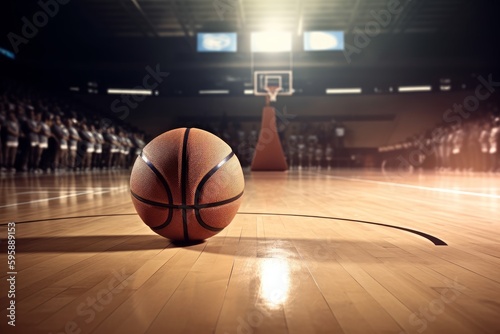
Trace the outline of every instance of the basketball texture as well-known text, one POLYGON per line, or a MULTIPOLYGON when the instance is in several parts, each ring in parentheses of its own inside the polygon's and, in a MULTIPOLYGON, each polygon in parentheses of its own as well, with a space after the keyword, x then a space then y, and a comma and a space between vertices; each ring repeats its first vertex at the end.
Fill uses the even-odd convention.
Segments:
POLYGON ((226 143, 211 133, 195 128, 179 128, 164 133, 155 138, 145 146, 135 162, 130 176, 130 187, 133 204, 139 216, 153 231, 169 239, 186 241, 206 239, 220 232, 232 221, 238 210, 244 190, 244 177, 238 158, 226 143))

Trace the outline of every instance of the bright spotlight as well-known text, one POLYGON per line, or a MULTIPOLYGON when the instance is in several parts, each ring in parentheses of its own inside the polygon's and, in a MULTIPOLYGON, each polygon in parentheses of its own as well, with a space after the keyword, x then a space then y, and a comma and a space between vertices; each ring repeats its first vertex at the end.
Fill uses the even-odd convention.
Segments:
POLYGON ((290 52, 292 47, 292 42, 291 33, 287 32, 275 31, 265 31, 261 32, 253 32, 251 35, 251 52, 290 52))

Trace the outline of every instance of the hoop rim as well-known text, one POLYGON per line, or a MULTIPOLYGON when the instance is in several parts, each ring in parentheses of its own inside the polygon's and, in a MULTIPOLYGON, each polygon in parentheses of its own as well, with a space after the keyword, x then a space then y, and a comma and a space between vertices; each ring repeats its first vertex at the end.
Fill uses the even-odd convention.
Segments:
POLYGON ((269 98, 270 96, 270 101, 274 102, 277 101, 277 96, 282 89, 282 87, 280 86, 266 86, 265 89, 268 93, 269 98))

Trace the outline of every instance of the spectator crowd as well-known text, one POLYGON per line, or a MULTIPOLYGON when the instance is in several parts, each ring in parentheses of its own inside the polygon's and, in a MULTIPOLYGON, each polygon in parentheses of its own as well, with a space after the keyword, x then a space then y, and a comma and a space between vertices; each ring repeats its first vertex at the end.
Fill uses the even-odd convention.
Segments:
POLYGON ((0 169, 2 173, 28 172, 33 173, 58 173, 68 171, 83 171, 128 168, 144 145, 144 134, 130 129, 123 125, 119 126, 114 122, 95 113, 78 107, 68 102, 63 98, 56 98, 51 94, 45 95, 35 90, 28 88, 21 84, 14 83, 10 80, 0 81, 0 169))
MULTIPOLYGON (((339 160, 339 155, 344 147, 345 126, 333 119, 325 122, 295 121, 283 124, 278 117, 277 122, 277 128, 284 153, 290 168, 326 168, 335 166, 335 160, 339 160)), ((229 144, 238 157, 243 167, 250 166, 255 150, 259 148, 258 139, 261 126, 260 121, 240 123, 224 116, 211 122, 205 121, 198 121, 188 122, 187 126, 200 128, 215 134, 229 144)), ((178 126, 186 126, 186 122, 182 121, 178 126)))
POLYGON ((500 172, 500 116, 495 112, 487 112, 480 116, 471 119, 455 118, 453 123, 443 123, 423 133, 415 135, 399 143, 378 148, 383 158, 383 166, 389 168, 417 168, 434 169, 438 171, 473 172, 482 172, 491 173, 500 172))
MULTIPOLYGON (((113 121, 66 98, 50 93, 41 93, 41 90, 28 87, 23 83, 0 79, 0 170, 2 174, 27 173, 58 173, 76 171, 90 171, 129 168, 145 144, 144 134, 125 125, 118 125, 113 121)), ((342 149, 345 130, 343 125, 333 120, 322 122, 294 122, 284 124, 278 119, 278 133, 290 168, 315 167, 334 167, 334 156, 342 149)), ((258 147, 258 139, 261 123, 256 121, 243 124, 223 116, 213 122, 205 122, 194 119, 181 121, 177 127, 197 127, 213 133, 228 143, 237 155, 243 167, 250 166, 255 151, 258 147)))

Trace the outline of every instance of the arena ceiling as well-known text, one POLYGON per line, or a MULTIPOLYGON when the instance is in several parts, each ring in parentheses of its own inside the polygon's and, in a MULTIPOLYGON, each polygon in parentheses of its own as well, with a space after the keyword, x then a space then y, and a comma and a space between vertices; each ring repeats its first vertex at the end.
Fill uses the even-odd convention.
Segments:
POLYGON ((416 33, 459 32, 479 21, 479 17, 475 16, 474 12, 480 9, 471 1, 441 0, 329 0, 174 0, 170 1, 160 0, 82 0, 82 4, 93 17, 92 22, 105 32, 118 36, 150 36, 163 37, 182 36, 189 37, 200 31, 224 29, 229 31, 248 32, 261 30, 271 23, 278 25, 281 29, 300 33, 305 30, 321 29, 344 30, 347 34, 353 33, 356 28, 363 29, 367 23, 374 21, 374 13, 389 12, 390 16, 384 20, 388 23, 381 26, 381 33, 398 34, 416 33))
MULTIPOLYGON (((500 70, 498 46, 500 31, 496 16, 500 11, 499 1, 489 0, 63 0, 41 0, 45 2, 60 1, 59 11, 30 43, 19 54, 19 58, 39 59, 54 66, 67 66, 74 63, 81 70, 119 68, 119 63, 126 63, 129 70, 135 62, 138 73, 142 73, 145 64, 160 62, 170 70, 186 70, 239 69, 247 71, 250 54, 246 41, 251 32, 265 30, 271 26, 293 33, 296 40, 294 44, 294 64, 297 70, 315 68, 320 76, 324 68, 343 70, 343 77, 348 78, 356 75, 364 81, 367 74, 380 80, 381 73, 370 73, 369 69, 392 68, 391 75, 399 75, 399 71, 412 72, 413 77, 438 71, 451 73, 457 69, 467 75, 476 70, 483 71, 500 70), (301 34, 309 30, 341 30, 345 32, 346 44, 359 48, 363 33, 367 37, 359 53, 353 55, 351 63, 342 52, 304 53, 301 48, 301 34), (238 31, 240 42, 237 53, 232 55, 201 55, 196 53, 196 33, 218 31, 238 31)), ((5 36, 12 31, 20 33, 23 17, 30 19, 40 8, 40 2, 24 0, 7 0, 0 3, 0 30, 3 36, 0 46, 9 46, 5 36)))
MULTIPOLYGON (((450 35, 456 36, 467 44, 486 36, 498 36, 499 29, 496 22, 499 6, 497 1, 484 0, 76 0, 42 0, 37 2, 25 0, 6 0, 0 4, 0 27, 5 34, 11 31, 21 30, 21 17, 27 17, 29 21, 36 12, 41 10, 41 3, 60 3, 58 13, 49 19, 48 26, 57 26, 57 30, 52 28, 51 35, 60 35, 65 32, 77 35, 89 32, 90 38, 115 37, 178 38, 193 39, 198 31, 235 31, 243 35, 255 31, 264 30, 271 25, 294 33, 298 36, 308 30, 342 30, 349 37, 371 29, 373 35, 394 38, 402 36, 408 40, 450 35)), ((446 45, 448 40, 442 40, 442 44, 446 45)))

